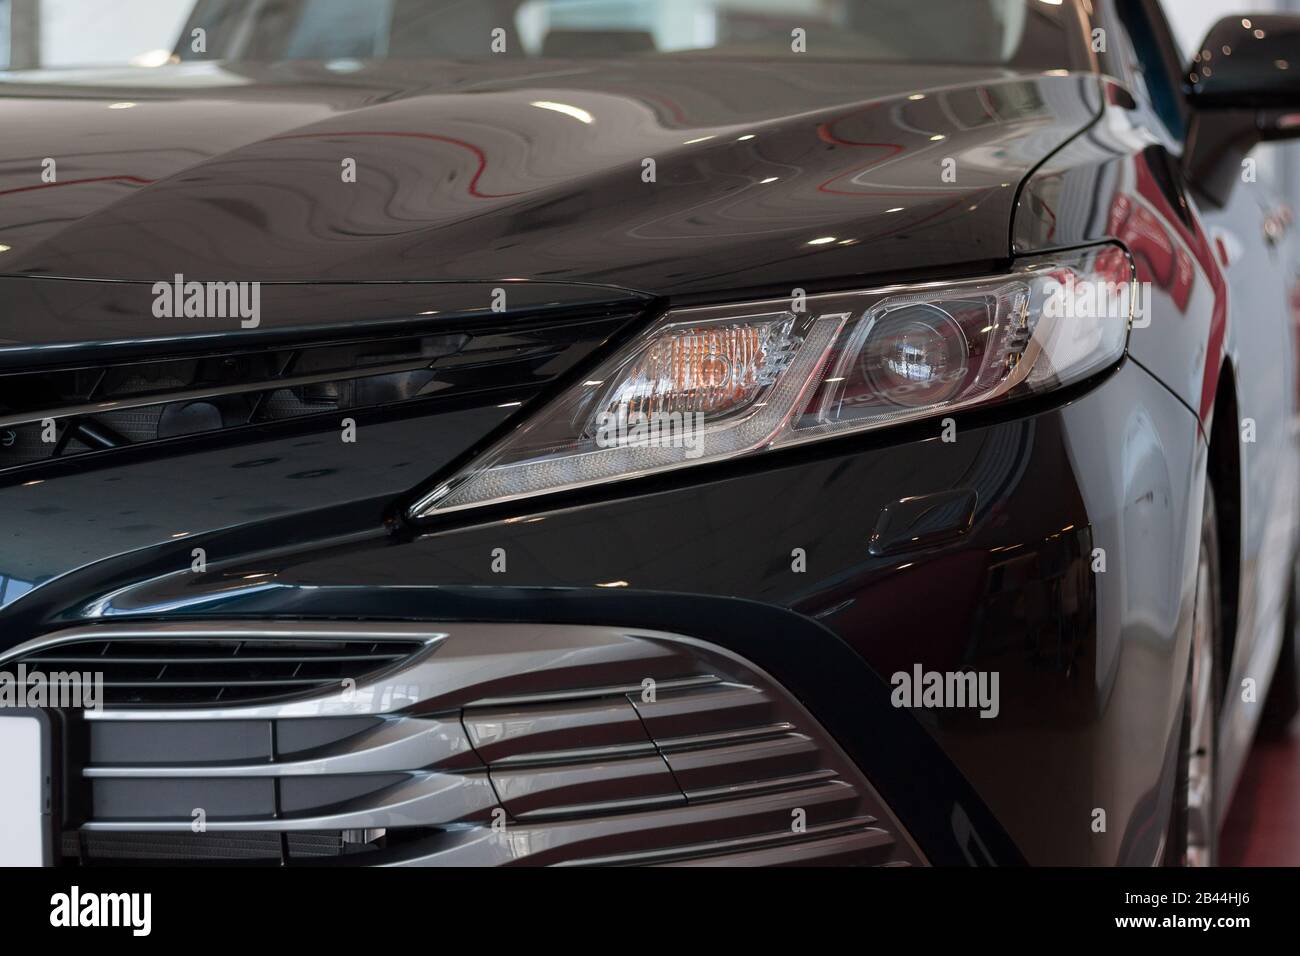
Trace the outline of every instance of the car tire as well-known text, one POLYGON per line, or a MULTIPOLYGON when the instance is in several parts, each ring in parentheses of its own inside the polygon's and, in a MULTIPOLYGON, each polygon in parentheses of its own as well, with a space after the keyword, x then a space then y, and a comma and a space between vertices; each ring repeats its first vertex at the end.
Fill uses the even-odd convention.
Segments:
POLYGON ((1300 628, 1300 560, 1293 564, 1292 581, 1284 624, 1283 640, 1278 663, 1269 689, 1260 723, 1260 734, 1278 739, 1285 737, 1300 710, 1300 641, 1296 633, 1300 628))
POLYGON ((1207 480, 1198 553, 1196 594, 1192 627, 1192 642, 1187 671, 1173 808, 1166 840, 1165 864, 1176 866, 1212 866, 1217 863, 1219 816, 1216 799, 1218 724, 1220 714, 1222 609, 1220 602, 1218 534, 1213 489, 1207 480))

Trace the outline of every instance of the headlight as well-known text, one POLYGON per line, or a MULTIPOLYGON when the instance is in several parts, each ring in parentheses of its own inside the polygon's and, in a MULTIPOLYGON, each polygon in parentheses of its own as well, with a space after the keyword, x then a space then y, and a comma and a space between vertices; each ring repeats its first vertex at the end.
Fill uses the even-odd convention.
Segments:
POLYGON ((1136 292, 1132 262, 1119 247, 1104 246, 1021 263, 1015 271, 999 277, 716 307, 672 310, 590 375, 412 506, 412 517, 422 517, 733 458, 845 433, 865 431, 1034 394, 1085 379, 1118 361, 1124 350, 1136 292))

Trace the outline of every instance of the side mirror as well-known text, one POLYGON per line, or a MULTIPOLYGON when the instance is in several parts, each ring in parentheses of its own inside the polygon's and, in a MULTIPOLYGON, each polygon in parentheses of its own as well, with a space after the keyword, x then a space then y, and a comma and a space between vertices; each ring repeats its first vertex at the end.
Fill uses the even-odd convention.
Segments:
POLYGON ((1187 177, 1213 202, 1225 204, 1241 174, 1243 160, 1258 142, 1300 138, 1300 15, 1246 14, 1220 19, 1209 32, 1190 67, 1188 99, 1193 112, 1186 154, 1187 177))

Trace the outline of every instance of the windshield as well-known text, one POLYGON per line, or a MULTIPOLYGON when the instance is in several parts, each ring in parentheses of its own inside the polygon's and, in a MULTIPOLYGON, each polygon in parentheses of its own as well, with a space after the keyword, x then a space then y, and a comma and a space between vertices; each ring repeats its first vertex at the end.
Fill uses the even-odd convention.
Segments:
POLYGON ((662 0, 198 0, 171 59, 258 60, 427 57, 459 59, 495 56, 563 59, 683 56, 768 57, 799 53, 811 58, 993 65, 1038 69, 1081 68, 1087 63, 1079 12, 1071 0, 662 0))

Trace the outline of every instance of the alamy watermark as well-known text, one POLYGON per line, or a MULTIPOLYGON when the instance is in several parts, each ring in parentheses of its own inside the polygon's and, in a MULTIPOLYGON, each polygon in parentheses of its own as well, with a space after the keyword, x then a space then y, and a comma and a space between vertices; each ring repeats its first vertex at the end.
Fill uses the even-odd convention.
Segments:
POLYGON ((1151 282, 1120 282, 1100 280, 1078 280, 1071 274, 1067 274, 1063 282, 1053 278, 1047 279, 1042 286, 1044 291, 1043 316, 1050 319, 1113 319, 1118 321, 1131 319, 1133 328, 1147 328, 1150 324, 1152 312, 1151 299, 1151 282))
POLYGON ((981 718, 996 718, 1000 712, 999 672, 953 671, 947 672, 924 671, 918 662, 911 672, 897 671, 891 677, 891 703, 897 708, 922 709, 979 709, 981 718))
POLYGON ((260 282, 212 282, 186 281, 183 275, 178 273, 172 282, 160 281, 153 285, 153 315, 157 318, 238 318, 243 329, 257 328, 260 323, 260 282))
POLYGON ((631 412, 621 409, 615 412, 604 412, 597 415, 595 442, 598 448, 646 447, 684 449, 684 458, 692 460, 700 458, 704 454, 705 414, 700 412, 655 412, 649 413, 631 412))
POLYGON ((0 708, 44 708, 101 710, 103 702, 103 672, 67 672, 57 671, 48 673, 38 670, 29 670, 25 664, 19 664, 15 672, 0 669, 0 708))
POLYGON ((121 893, 82 891, 78 885, 72 885, 67 893, 55 893, 50 899, 51 910, 49 920, 51 926, 57 928, 129 928, 135 937, 149 936, 151 932, 152 893, 126 892, 121 893))

